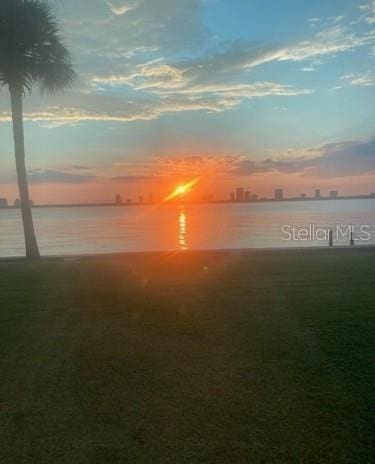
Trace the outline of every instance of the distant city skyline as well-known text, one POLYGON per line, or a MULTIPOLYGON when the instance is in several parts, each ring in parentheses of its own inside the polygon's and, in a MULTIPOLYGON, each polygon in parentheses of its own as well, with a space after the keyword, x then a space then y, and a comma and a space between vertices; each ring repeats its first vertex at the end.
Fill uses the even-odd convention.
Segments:
MULTIPOLYGON (((217 198, 224 198, 239 185, 261 197, 273 197, 276 186, 282 186, 291 197, 316 191, 339 190, 344 196, 372 192, 375 182, 375 128, 374 123, 375 87, 375 0, 352 0, 303 2, 295 0, 276 2, 260 0, 178 0, 111 0, 51 0, 79 76, 74 88, 65 95, 25 97, 25 132, 31 196, 39 203, 112 202, 116 192, 127 198, 147 197, 149 191, 162 198, 178 183, 200 175, 200 181, 190 196, 197 200, 214 191, 217 198)), ((0 96, 0 197, 17 198, 8 94, 5 90, 0 96)))
MULTIPOLYGON (((273 201, 278 202, 294 200, 306 201, 315 200, 343 199, 354 198, 368 198, 375 199, 375 192, 352 195, 340 195, 340 192, 336 190, 330 190, 323 194, 320 189, 316 189, 311 196, 304 192, 296 196, 285 195, 284 189, 280 188, 275 189, 273 197, 261 197, 256 193, 246 190, 242 187, 237 187, 235 191, 231 192, 227 198, 215 197, 215 193, 207 193, 198 198, 187 195, 176 196, 170 199, 156 197, 150 192, 147 196, 139 195, 135 198, 127 196, 123 198, 121 194, 117 193, 114 197, 113 201, 107 202, 103 201, 95 203, 95 202, 80 203, 75 202, 71 203, 58 203, 57 205, 79 206, 80 204, 87 205, 115 205, 119 206, 130 205, 149 205, 173 203, 189 204, 190 203, 249 203, 267 201, 273 201)), ((20 201, 18 197, 13 202, 7 198, 0 197, 0 208, 16 207, 20 208, 20 201)), ((31 206, 49 206, 48 202, 35 203, 34 200, 30 200, 31 206)))

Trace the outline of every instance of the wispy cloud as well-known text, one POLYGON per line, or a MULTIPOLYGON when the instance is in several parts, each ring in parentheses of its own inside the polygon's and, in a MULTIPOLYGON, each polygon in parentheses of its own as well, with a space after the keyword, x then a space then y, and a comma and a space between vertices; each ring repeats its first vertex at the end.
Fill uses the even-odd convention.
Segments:
MULTIPOLYGON (((237 98, 226 96, 221 98, 209 97, 198 98, 194 99, 190 98, 183 98, 163 99, 159 101, 133 102, 126 106, 127 100, 123 101, 116 99, 97 98, 96 101, 100 103, 97 109, 85 108, 85 103, 78 98, 76 105, 67 107, 62 105, 48 108, 45 110, 25 112, 24 119, 27 122, 49 123, 45 128, 54 128, 66 124, 75 124, 81 122, 117 122, 148 121, 156 119, 164 114, 191 111, 197 111, 220 112, 238 105, 239 102, 237 98)), ((4 112, 0 114, 0 122, 11 122, 11 116, 9 112, 4 112)))
POLYGON ((152 175, 128 175, 126 176, 116 176, 111 178, 111 181, 113 181, 117 183, 122 183, 126 184, 133 183, 148 181, 155 180, 156 176, 152 175))
POLYGON ((208 156, 168 157, 155 157, 147 163, 140 163, 122 164, 129 174, 124 177, 124 181, 128 182, 136 176, 140 176, 139 169, 143 170, 141 176, 147 178, 151 177, 155 178, 168 176, 185 175, 193 176, 197 175, 230 177, 237 176, 250 176, 262 173, 274 173, 299 175, 300 177, 317 178, 337 178, 363 175, 375 173, 375 137, 366 140, 348 141, 327 144, 315 147, 296 150, 289 150, 285 153, 281 153, 270 158, 254 160, 249 156, 243 155, 208 156))
MULTIPOLYGON (((308 96, 314 93, 313 89, 287 82, 276 82, 274 78, 253 79, 254 69, 270 63, 298 63, 304 72, 314 71, 316 62, 362 47, 374 45, 375 35, 367 30, 359 32, 344 25, 342 16, 332 17, 327 23, 320 18, 310 18, 309 22, 322 30, 311 32, 303 39, 283 44, 259 44, 246 40, 239 40, 217 44, 212 48, 198 53, 192 44, 193 37, 198 37, 201 45, 206 32, 201 16, 202 1, 198 0, 110 0, 106 1, 92 0, 90 9, 73 0, 64 0, 64 23, 69 30, 69 37, 84 50, 81 66, 85 68, 86 88, 59 99, 45 107, 36 100, 25 108, 25 120, 39 123, 48 128, 56 128, 62 125, 93 121, 125 122, 154 120, 166 114, 197 111, 218 113, 235 108, 244 102, 255 98, 308 96), (189 53, 170 54, 169 44, 172 38, 179 51, 189 53), (193 57, 186 60, 180 57, 193 57)), ((346 75, 342 85, 373 86, 373 72, 365 75, 346 75)), ((375 1, 371 1, 361 7, 367 18, 371 18, 370 13, 375 1)), ((0 110, 0 122, 10 122, 10 112, 0 110)))
POLYGON ((322 21, 321 18, 315 17, 311 17, 313 18, 308 18, 307 21, 313 28, 315 26, 322 21))
MULTIPOLYGON (((112 166, 104 166, 93 173, 85 167, 77 166, 70 166, 52 169, 34 169, 28 172, 30 184, 58 183, 65 184, 83 184, 99 181, 120 184, 135 184, 139 182, 148 182, 168 178, 200 176, 221 178, 248 177, 265 173, 273 173, 297 175, 301 178, 314 178, 318 179, 341 178, 375 174, 375 137, 365 140, 357 140, 331 143, 320 146, 288 151, 284 153, 275 154, 269 158, 254 160, 251 155, 198 155, 169 157, 155 156, 149 159, 119 162, 112 166), (118 174, 112 176, 113 168, 118 174)), ((1 173, 1 182, 14 182, 14 175, 1 173)))
POLYGON ((303 41, 293 45, 282 48, 276 52, 273 58, 279 61, 301 61, 317 57, 322 57, 350 51, 356 48, 372 44, 374 40, 373 34, 369 33, 357 34, 346 27, 342 25, 335 25, 317 33, 312 40, 303 41))
POLYGON ((203 44, 207 31, 203 24, 200 16, 202 5, 202 0, 81 0, 63 0, 58 16, 63 18, 65 34, 70 43, 74 43, 86 57, 92 58, 92 62, 88 63, 92 69, 95 65, 95 58, 112 56, 123 57, 128 54, 141 50, 153 48, 172 51, 178 49, 196 49, 203 44))
MULTIPOLYGON (((374 43, 375 38, 371 33, 359 34, 352 32, 344 26, 337 24, 315 34, 312 39, 298 42, 294 44, 273 46, 254 46, 254 44, 242 42, 234 42, 225 49, 193 60, 174 63, 168 63, 158 60, 136 66, 131 73, 105 74, 93 76, 92 80, 95 85, 127 85, 138 90, 158 92, 183 92, 187 93, 228 91, 224 89, 231 87, 233 92, 236 85, 238 91, 244 92, 245 86, 249 92, 256 90, 257 83, 248 83, 249 78, 248 71, 254 68, 270 62, 282 62, 286 61, 295 62, 321 59, 323 57, 345 52, 374 43), (234 85, 233 79, 241 80, 234 85)), ((309 65, 302 69, 312 71, 313 67, 309 65)))
POLYGON ((375 136, 367 140, 349 141, 327 144, 325 145, 296 151, 277 158, 271 158, 258 161, 254 161, 244 156, 234 156, 220 157, 219 168, 224 173, 236 176, 240 175, 247 176, 271 171, 289 174, 299 174, 303 177, 330 178, 336 178, 363 175, 375 172, 375 136))
POLYGON ((375 24, 375 0, 371 0, 366 3, 360 6, 360 8, 363 12, 365 21, 370 25, 375 24))
MULTIPOLYGON (((25 106, 24 121, 29 122, 40 123, 44 128, 53 129, 65 125, 73 125, 83 122, 116 122, 123 123, 135 121, 149 121, 154 120, 165 114, 199 111, 218 113, 234 108, 242 103, 245 99, 260 98, 270 96, 290 96, 309 95, 311 91, 303 89, 297 89, 291 86, 270 82, 259 82, 251 84, 209 84, 188 88, 183 88, 173 91, 169 90, 161 91, 157 89, 150 93, 137 98, 122 96, 116 97, 105 94, 97 94, 77 93, 62 97, 54 97, 54 104, 44 107, 42 102, 37 97, 28 102, 25 106)), ((11 122, 11 116, 9 111, 0 112, 0 122, 11 122)))
POLYGON ((28 176, 30 184, 54 183, 75 184, 79 184, 84 183, 95 180, 96 176, 89 174, 80 174, 64 171, 66 170, 48 169, 36 169, 29 171, 28 176))
POLYGON ((136 9, 139 5, 139 1, 133 0, 135 1, 131 1, 123 2, 125 1, 120 2, 108 1, 108 5, 113 13, 118 16, 121 16, 131 11, 136 9))
POLYGON ((342 85, 337 86, 336 89, 340 89, 341 88, 350 86, 367 87, 375 86, 375 71, 368 71, 363 73, 353 73, 347 74, 341 77, 342 85))
POLYGON ((310 148, 303 151, 302 155, 285 157, 281 159, 272 159, 266 160, 260 163, 265 169, 269 169, 283 173, 300 173, 303 177, 334 178, 363 175, 375 172, 375 136, 369 139, 362 141, 349 141, 327 144, 320 147, 310 148))
MULTIPOLYGON (((184 49, 186 26, 191 26, 190 34, 205 35, 200 15, 202 5, 200 0, 152 0, 109 0, 105 2, 94 0, 86 19, 81 15, 82 27, 75 27, 73 33, 78 35, 87 52, 98 52, 101 41, 107 48, 101 58, 88 58, 86 66, 90 68, 92 59, 98 69, 112 69, 111 73, 88 71, 86 89, 60 100, 46 108, 36 104, 25 109, 25 120, 41 123, 47 128, 56 128, 62 125, 91 121, 125 122, 154 120, 165 114, 196 111, 221 112, 235 108, 245 101, 255 98, 304 96, 312 94, 314 90, 283 82, 276 82, 272 79, 252 80, 252 70, 268 63, 301 62, 301 69, 307 72, 315 70, 314 63, 318 60, 373 44, 375 37, 369 32, 354 32, 343 25, 341 16, 332 19, 329 26, 315 33, 309 38, 292 43, 264 45, 242 40, 216 45, 214 51, 203 51, 201 55, 192 59, 178 60, 155 53, 152 58, 145 53, 148 59, 132 55, 135 49, 150 50, 150 47, 165 47, 165 41, 174 38, 180 49, 184 49), (121 87, 118 98, 111 98, 108 87, 121 87), (99 37, 89 36, 84 39, 82 34, 87 28, 99 37), (99 26, 94 21, 104 18, 108 21, 99 26), (114 18, 108 20, 108 11, 113 13, 114 18), (135 12, 132 20, 128 14, 130 11, 135 12), (155 26, 159 30, 153 35, 155 26), (106 31, 107 37, 101 36, 106 31)), ((65 11, 70 19, 75 10, 73 0, 67 0, 65 11)), ((367 76, 367 80, 353 80, 352 85, 370 85, 371 77, 367 76)), ((9 112, 0 112, 0 121, 10 121, 9 112)), ((308 21, 321 27, 323 23, 320 18, 312 18, 308 21)))

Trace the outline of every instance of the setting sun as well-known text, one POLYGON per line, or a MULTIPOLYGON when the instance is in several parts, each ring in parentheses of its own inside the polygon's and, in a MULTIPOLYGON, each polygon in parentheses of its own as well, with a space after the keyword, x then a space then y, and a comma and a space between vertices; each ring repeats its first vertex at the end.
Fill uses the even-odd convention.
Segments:
POLYGON ((177 185, 176 191, 175 189, 176 194, 182 195, 186 193, 187 191, 187 187, 184 185, 179 185, 178 187, 177 185))
POLYGON ((196 178, 191 181, 183 184, 179 184, 170 195, 166 197, 164 201, 168 201, 180 196, 180 197, 186 194, 191 190, 193 186, 197 184, 200 178, 196 178))

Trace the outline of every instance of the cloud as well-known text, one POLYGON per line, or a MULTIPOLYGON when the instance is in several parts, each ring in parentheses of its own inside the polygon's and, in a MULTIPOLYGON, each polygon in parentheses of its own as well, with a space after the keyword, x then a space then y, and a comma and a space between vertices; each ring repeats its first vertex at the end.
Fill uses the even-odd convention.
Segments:
POLYGON ((170 89, 182 87, 184 84, 183 70, 165 63, 160 63, 160 59, 136 66, 132 71, 131 74, 96 75, 91 78, 92 82, 97 85, 110 85, 114 86, 119 85, 128 85, 138 90, 149 90, 162 88, 166 88, 170 89))
POLYGON ((336 24, 343 21, 345 18, 345 16, 341 15, 336 16, 331 18, 332 23, 336 24))
POLYGON ((77 174, 64 171, 66 170, 44 169, 35 169, 28 172, 28 179, 31 184, 54 183, 75 184, 79 184, 84 183, 95 180, 96 176, 89 174, 77 174))
MULTIPOLYGON (((201 93, 205 92, 235 94, 239 97, 245 93, 250 97, 255 96, 261 85, 266 85, 270 83, 249 83, 249 70, 267 63, 288 61, 293 62, 317 60, 323 57, 345 52, 374 43, 374 37, 370 32, 360 35, 350 31, 346 27, 336 24, 315 34, 312 39, 298 42, 294 44, 284 45, 261 46, 241 41, 235 41, 223 49, 191 60, 169 63, 162 59, 155 60, 137 65, 129 72, 96 75, 91 79, 94 85, 109 86, 125 85, 136 90, 141 90, 159 94, 168 93, 201 93)), ((306 90, 291 92, 291 94, 307 94, 306 90)), ((313 66, 309 65, 302 68, 306 71, 314 70, 313 66)), ((282 94, 282 92, 272 90, 267 94, 282 94)))
POLYGON ((139 5, 139 2, 135 1, 131 2, 116 2, 110 1, 109 0, 108 5, 113 13, 118 16, 121 16, 131 11, 136 9, 139 5))
POLYGON ((198 49, 204 43, 208 33, 201 19, 201 0, 89 0, 59 0, 58 16, 63 18, 64 35, 69 43, 74 44, 74 50, 79 49, 81 53, 76 57, 82 61, 82 53, 87 59, 85 65, 93 70, 98 57, 122 57, 137 50, 148 49, 162 49, 166 51, 198 49))
POLYGON ((197 176, 202 176, 206 177, 213 176, 232 175, 242 162, 246 162, 245 157, 238 155, 212 156, 190 155, 192 156, 176 157, 164 157, 156 156, 153 160, 153 165, 149 167, 156 176, 188 176, 192 177, 197 176))
POLYGON ((308 18, 307 21, 311 26, 314 26, 322 21, 321 18, 315 17, 311 17, 313 18, 308 18))
POLYGON ((185 90, 180 90, 179 94, 213 94, 235 98, 244 99, 270 96, 274 95, 279 96, 289 96, 308 95, 312 93, 312 90, 302 89, 297 89, 290 85, 287 85, 274 82, 255 82, 250 84, 204 84, 193 86, 185 90))
POLYGON ((234 159, 233 165, 232 165, 229 170, 228 168, 229 174, 236 176, 247 176, 252 175, 256 173, 268 171, 260 166, 260 164, 258 164, 250 160, 246 159, 234 159))
POLYGON ((360 8, 364 13, 364 18, 367 23, 371 25, 375 24, 375 0, 370 0, 369 2, 360 6, 360 8))
MULTIPOLYGON (((162 178, 189 177, 202 176, 206 178, 213 177, 229 178, 243 176, 247 177, 265 173, 293 174, 305 178, 318 178, 323 179, 351 177, 375 173, 375 136, 367 140, 350 141, 331 143, 321 146, 297 150, 289 150, 274 157, 257 160, 251 159, 249 155, 208 155, 204 156, 196 155, 177 157, 169 157, 155 156, 151 159, 119 162, 109 168, 109 173, 115 168, 118 175, 110 176, 101 175, 101 180, 117 183, 129 184, 152 181, 162 178), (121 170, 125 170, 125 174, 121 174, 121 170)), ((51 183, 80 184, 100 179, 89 172, 81 173, 81 167, 70 166, 65 168, 47 169, 35 169, 29 172, 29 179, 32 184, 51 183)))
POLYGON ((118 76, 114 75, 106 76, 95 76, 92 82, 102 85, 129 85, 138 91, 145 90, 154 94, 162 95, 183 94, 187 95, 208 94, 225 95, 233 97, 244 98, 262 97, 272 95, 301 95, 312 93, 310 90, 302 89, 296 89, 289 85, 272 82, 257 82, 247 83, 215 82, 211 81, 201 82, 198 76, 190 76, 182 71, 167 65, 158 65, 157 66, 149 65, 141 67, 139 71, 134 73, 130 76, 118 76))
POLYGON ((350 141, 326 144, 320 147, 312 148, 305 150, 303 155, 298 157, 293 156, 277 160, 269 159, 259 163, 258 168, 262 167, 265 169, 273 170, 282 173, 299 173, 305 177, 334 178, 362 175, 375 172, 375 136, 368 140, 362 141, 350 141))
MULTIPOLYGON (((47 99, 35 96, 25 101, 24 121, 38 123, 46 128, 51 129, 65 125, 72 125, 84 122, 113 122, 124 123, 136 121, 149 121, 157 119, 162 115, 183 112, 204 111, 212 113, 219 113, 238 106, 246 99, 270 96, 290 96, 307 95, 311 91, 296 89, 291 86, 268 82, 245 85, 204 85, 186 91, 182 89, 178 91, 140 95, 139 98, 130 96, 115 96, 104 94, 73 93, 65 96, 54 96, 47 99)), ((0 122, 11 122, 11 117, 10 111, 0 111, 0 122)))
POLYGON ((245 155, 208 155, 204 156, 194 155, 179 157, 166 157, 154 156, 152 160, 128 163, 123 164, 127 171, 126 175, 113 177, 112 180, 123 182, 132 182, 138 180, 145 181, 172 175, 204 176, 250 176, 261 173, 270 172, 277 172, 287 174, 299 174, 303 177, 334 178, 365 175, 366 174, 375 173, 375 136, 369 139, 329 143, 324 145, 300 150, 290 150, 273 158, 254 160, 245 155))
POLYGON ((294 45, 290 45, 280 49, 276 52, 273 58, 279 61, 301 61, 317 57, 320 57, 349 51, 359 47, 371 44, 374 40, 372 34, 364 34, 360 35, 350 31, 348 28, 341 25, 335 25, 317 33, 312 40, 302 41, 294 45))
POLYGON ((88 166, 78 165, 72 165, 67 168, 68 169, 82 171, 86 171, 92 169, 88 166))
POLYGON ((362 74, 358 73, 353 73, 342 76, 341 78, 344 83, 344 87, 349 85, 353 86, 366 87, 375 86, 375 71, 368 71, 362 74))
POLYGON ((116 176, 111 178, 112 181, 120 183, 129 183, 147 181, 154 180, 156 176, 148 175, 131 175, 127 176, 116 176))
POLYGON ((375 136, 367 140, 357 141, 349 141, 327 144, 319 147, 307 148, 303 150, 291 150, 276 157, 255 161, 244 155, 212 156, 205 157, 155 158, 155 166, 148 167, 157 175, 168 173, 183 173, 191 175, 198 175, 203 173, 207 175, 238 176, 250 176, 261 173, 272 172, 283 174, 298 174, 303 177, 314 178, 336 178, 362 175, 375 173, 375 136))
MULTIPOLYGON (((287 84, 266 81, 262 82, 249 82, 249 70, 267 63, 288 61, 293 62, 312 60, 327 56, 352 50, 358 47, 370 44, 374 39, 367 34, 357 35, 341 25, 336 24, 316 33, 312 39, 286 45, 261 46, 241 41, 233 42, 223 50, 204 55, 198 58, 168 64, 165 59, 158 59, 139 64, 128 70, 120 73, 104 74, 97 74, 92 77, 92 83, 99 88, 105 89, 106 86, 126 86, 131 89, 144 92, 174 101, 176 106, 180 108, 178 100, 190 98, 193 105, 204 98, 217 103, 215 109, 209 104, 207 110, 221 111, 235 107, 247 99, 259 97, 274 96, 290 96, 307 95, 312 93, 312 89, 299 89, 287 84)), ((313 66, 304 66, 304 71, 313 71, 313 66)))
POLYGON ((336 25, 316 33, 312 39, 298 42, 294 44, 273 46, 256 46, 249 44, 238 42, 234 42, 226 51, 213 55, 199 59, 190 63, 183 63, 179 66, 186 69, 185 73, 192 74, 201 78, 208 74, 217 73, 222 74, 228 72, 247 70, 266 63, 274 61, 302 61, 310 59, 349 51, 355 48, 370 44, 374 42, 374 37, 370 34, 366 34, 358 35, 349 31, 345 26, 336 25))
MULTIPOLYGON (((202 52, 197 53, 197 44, 204 45, 207 32, 202 22, 201 0, 114 0, 106 1, 93 0, 89 3, 70 0, 59 1, 64 26, 68 32, 68 40, 75 44, 80 69, 85 69, 82 80, 87 79, 76 92, 42 105, 35 99, 25 106, 25 120, 40 123, 44 127, 52 129, 62 125, 93 121, 124 122, 155 120, 165 114, 196 111, 221 112, 237 107, 249 99, 276 96, 285 97, 310 95, 312 90, 273 80, 253 81, 251 71, 258 66, 273 62, 302 62, 304 71, 313 71, 311 63, 322 58, 353 50, 374 43, 374 35, 368 32, 356 33, 340 24, 335 24, 316 33, 310 39, 288 44, 261 45, 248 41, 239 40, 217 45, 210 51, 203 47, 202 52), (180 52, 176 55, 172 49, 171 44, 180 52), (181 59, 176 56, 189 56, 195 58, 181 59)), ((9 112, 0 110, 0 122, 10 122, 9 112)), ((361 80, 353 80, 352 85, 369 85, 372 80, 361 80)), ((315 17, 312 23, 321 24, 315 17)))
POLYGON ((375 172, 375 137, 365 141, 352 141, 328 144, 321 147, 322 155, 314 161, 313 165, 308 168, 304 174, 305 176, 310 177, 332 178, 337 177, 356 176, 375 172))

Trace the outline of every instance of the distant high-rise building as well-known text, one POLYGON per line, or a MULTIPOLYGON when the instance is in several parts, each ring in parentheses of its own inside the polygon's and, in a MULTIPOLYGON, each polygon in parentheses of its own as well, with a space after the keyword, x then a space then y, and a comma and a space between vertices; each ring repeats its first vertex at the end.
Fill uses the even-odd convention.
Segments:
POLYGON ((246 191, 244 195, 244 198, 245 202, 250 202, 251 200, 251 195, 250 191, 246 191))
POLYGON ((305 199, 306 197, 306 193, 301 193, 300 196, 301 199, 305 199))
POLYGON ((283 189, 279 188, 280 189, 275 189, 274 198, 276 201, 280 201, 283 200, 283 189))
POLYGON ((8 207, 8 200, 5 198, 0 198, 0 208, 4 208, 8 207))
POLYGON ((251 197, 251 201, 257 201, 258 199, 258 195, 256 194, 252 194, 251 197))
POLYGON ((120 194, 117 194, 115 197, 115 205, 120 205, 122 204, 122 200, 120 194))
POLYGON ((230 195, 230 201, 233 202, 235 201, 235 194, 232 192, 230 195))
POLYGON ((139 204, 143 204, 143 196, 139 196, 138 198, 138 202, 139 204))
POLYGON ((321 197, 321 191, 320 189, 316 189, 315 192, 315 199, 320 199, 321 197))
POLYGON ((375 198, 375 192, 373 193, 371 193, 370 196, 371 198, 375 198))
POLYGON ((338 191, 334 190, 331 190, 329 194, 330 198, 337 198, 338 196, 338 191))
POLYGON ((244 200, 244 189, 240 187, 238 188, 236 188, 236 202, 243 202, 244 200))

